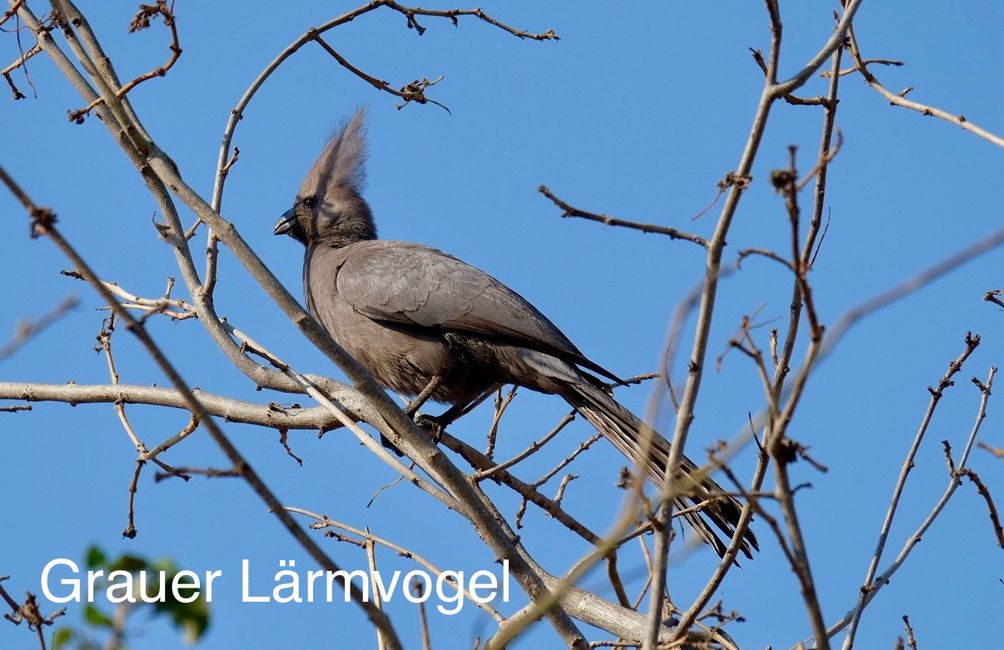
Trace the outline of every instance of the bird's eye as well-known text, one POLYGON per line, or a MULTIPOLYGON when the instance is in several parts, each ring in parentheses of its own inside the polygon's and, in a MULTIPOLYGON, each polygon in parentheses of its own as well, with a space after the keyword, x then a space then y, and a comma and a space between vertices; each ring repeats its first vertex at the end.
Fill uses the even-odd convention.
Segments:
POLYGON ((311 210, 315 208, 317 204, 317 199, 313 196, 309 196, 302 199, 303 206, 311 210))

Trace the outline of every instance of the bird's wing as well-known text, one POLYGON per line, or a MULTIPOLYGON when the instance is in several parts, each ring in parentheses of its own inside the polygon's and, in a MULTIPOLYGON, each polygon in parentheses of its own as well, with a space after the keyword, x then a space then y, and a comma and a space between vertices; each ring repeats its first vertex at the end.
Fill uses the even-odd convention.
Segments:
POLYGON ((488 274, 438 250, 412 243, 387 241, 375 241, 354 245, 337 272, 337 292, 358 312, 374 320, 408 326, 481 335, 549 353, 581 365, 616 380, 615 376, 586 358, 556 326, 521 296, 488 274))

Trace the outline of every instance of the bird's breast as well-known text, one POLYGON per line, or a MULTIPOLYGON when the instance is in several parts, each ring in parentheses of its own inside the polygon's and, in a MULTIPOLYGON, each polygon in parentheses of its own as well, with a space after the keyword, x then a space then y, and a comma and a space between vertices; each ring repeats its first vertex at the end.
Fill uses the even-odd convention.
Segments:
MULTIPOLYGON (((340 346, 361 364, 383 385, 406 396, 413 396, 421 392, 435 375, 443 378, 442 387, 433 397, 436 401, 454 403, 467 402, 488 388, 493 378, 486 376, 472 376, 467 370, 478 364, 463 356, 460 350, 471 346, 457 346, 449 334, 438 329, 374 319, 366 315, 338 291, 338 276, 346 250, 308 250, 304 268, 304 288, 308 310, 340 346)), ((480 354, 490 355, 490 350, 485 347, 480 354)))

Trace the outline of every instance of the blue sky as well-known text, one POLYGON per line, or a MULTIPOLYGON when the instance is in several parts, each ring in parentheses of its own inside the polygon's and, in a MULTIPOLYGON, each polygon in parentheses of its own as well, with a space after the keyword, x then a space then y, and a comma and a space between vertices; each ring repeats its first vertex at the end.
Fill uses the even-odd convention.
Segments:
MULTIPOLYGON (((621 375, 650 372, 658 365, 669 315, 703 272, 703 254, 691 244, 559 217, 559 211, 535 191, 541 183, 578 207, 711 235, 718 211, 690 220, 715 194, 715 183, 737 164, 763 81, 747 49, 769 47, 766 12, 758 3, 508 3, 483 5, 498 20, 532 31, 556 30, 560 42, 524 42, 478 21, 425 21, 421 38, 395 13, 377 11, 333 32, 328 41, 353 63, 398 87, 419 78, 446 77, 428 95, 450 107, 406 106, 351 76, 317 47, 306 46, 285 64, 250 105, 234 139, 242 154, 228 181, 223 212, 287 286, 300 295, 300 248, 270 232, 332 128, 360 105, 369 105, 369 199, 383 237, 432 244, 496 275, 537 305, 591 358, 621 375)), ((892 530, 887 561, 933 505, 947 481, 940 439, 960 449, 975 415, 979 394, 967 380, 1004 360, 1001 310, 981 300, 985 291, 1003 286, 1004 253, 994 250, 855 327, 813 378, 790 431, 831 471, 821 475, 803 462, 792 467, 793 480, 813 483, 797 499, 826 620, 837 620, 854 602, 900 465, 935 384, 971 329, 984 340, 940 405, 892 530)), ((40 570, 53 557, 81 558, 87 545, 175 560, 182 567, 237 575, 242 557, 271 574, 283 559, 307 560, 245 485, 234 480, 153 481, 148 471, 139 487, 136 540, 121 539, 134 453, 110 405, 36 404, 33 411, 4 417, 0 478, 8 502, 0 544, 0 571, 14 595, 37 589, 40 570)), ((837 120, 846 142, 830 171, 827 211, 831 223, 812 278, 821 318, 829 324, 858 303, 1000 227, 1000 149, 945 122, 890 106, 858 77, 844 78, 837 120)), ((48 61, 36 56, 29 68, 38 98, 0 101, 1 163, 37 200, 57 210, 64 234, 105 278, 154 297, 176 271, 170 249, 154 237, 155 204, 97 119, 74 126, 64 116, 82 102, 48 61)), ((230 109, 253 78, 288 42, 351 4, 306 1, 280 13, 268 2, 178 3, 176 9, 184 54, 167 77, 147 82, 129 95, 143 121, 192 186, 209 196, 221 132, 230 109)), ((317 511, 392 539, 445 568, 473 571, 492 564, 467 523, 410 487, 400 485, 366 502, 393 475, 341 431, 318 440, 312 431, 290 435, 303 468, 288 459, 272 431, 226 424, 225 429, 285 503, 317 511)), ((891 647, 909 614, 921 647, 974 647, 996 630, 1004 569, 982 501, 967 483, 864 618, 857 647, 891 647)), ((903 59, 907 66, 875 70, 892 90, 916 86, 911 96, 1004 133, 1004 8, 994 3, 864 3, 855 25, 865 56, 903 59)), ((26 217, 6 193, 0 193, 0 257, 8 275, 0 308, 0 333, 75 292, 83 305, 0 366, 0 381, 107 383, 105 360, 92 349, 104 313, 94 292, 58 273, 69 266, 47 240, 28 240, 26 217)), ((359 610, 344 605, 258 606, 240 604, 236 579, 225 581, 204 648, 373 643, 359 610)), ((763 522, 757 522, 763 553, 730 575, 720 594, 746 618, 727 629, 743 648, 788 647, 810 633, 795 580, 763 522)), ((803 170, 814 164, 821 111, 780 104, 774 111, 730 237, 726 260, 747 247, 782 248, 788 235, 786 214, 766 179, 797 144, 803 170)), ((217 304, 220 313, 303 371, 337 375, 224 250, 217 304)), ((720 370, 706 374, 687 451, 692 455, 739 430, 763 402, 752 365, 731 353, 720 370)), ((154 320, 149 327, 192 385, 242 399, 305 403, 307 399, 255 391, 192 321, 154 320)), ((722 351, 744 315, 758 310, 763 321, 786 317, 791 281, 779 266, 753 258, 722 284, 709 360, 722 351)), ((80 3, 124 79, 160 64, 168 52, 163 28, 128 36, 129 3, 80 3)), ((598 446, 576 462, 566 505, 602 532, 617 514, 621 494, 610 487, 623 461, 609 446, 598 446)), ((799 69, 831 32, 831 4, 783 2, 782 77, 799 69)), ((524 393, 503 423, 499 456, 507 457, 547 431, 567 409, 561 400, 524 393)), ((531 507, 521 534, 546 568, 560 574, 587 548, 531 507)), ((494 627, 469 606, 456 618, 432 616, 433 648, 464 648, 494 627)), ((124 330, 113 339, 123 383, 166 383, 124 330)), ((704 550, 675 565, 669 581, 678 605, 687 606, 715 562, 704 550)), ((177 432, 185 414, 134 406, 128 413, 149 444, 177 432)), ((578 421, 523 472, 532 479, 573 449, 592 430, 578 421)), ((168 455, 175 464, 222 466, 225 460, 201 433, 168 455)), ((139 618, 133 647, 175 647, 178 637, 167 625, 139 618)), ((1000 461, 977 449, 971 463, 999 500, 1004 492, 1000 461)), ((454 426, 453 433, 481 445, 490 413, 485 408, 454 426)), ((414 610, 400 604, 390 610, 410 648, 418 637, 414 610)), ((321 541, 340 564, 361 568, 366 562, 354 547, 321 541)), ((0 624, 0 647, 33 647, 26 630, 0 624)), ((981 439, 1004 447, 995 396, 981 439)), ((541 624, 518 647, 555 647, 556 636, 541 624)), ((618 399, 641 413, 648 388, 618 390, 618 399)), ((500 488, 487 488, 510 517, 520 503, 500 488)), ((3 34, 4 65, 18 55, 13 35, 3 34)), ((823 94, 826 81, 814 77, 800 95, 823 94)), ((642 562, 634 549, 620 563, 627 575, 642 562)), ((734 464, 746 476, 754 462, 749 449, 734 464)), ((612 597, 599 571, 584 582, 612 597)), ((387 568, 413 568, 384 552, 387 568)), ((62 620, 79 625, 79 610, 62 620)))

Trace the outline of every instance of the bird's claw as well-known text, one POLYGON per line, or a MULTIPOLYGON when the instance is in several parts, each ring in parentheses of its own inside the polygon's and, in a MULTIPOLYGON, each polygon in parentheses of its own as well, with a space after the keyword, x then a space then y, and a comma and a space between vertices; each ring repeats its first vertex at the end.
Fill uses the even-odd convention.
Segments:
POLYGON ((421 428, 430 432, 432 441, 437 444, 440 442, 447 423, 437 416, 428 415, 423 413, 417 413, 414 419, 415 423, 421 428))

